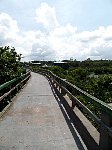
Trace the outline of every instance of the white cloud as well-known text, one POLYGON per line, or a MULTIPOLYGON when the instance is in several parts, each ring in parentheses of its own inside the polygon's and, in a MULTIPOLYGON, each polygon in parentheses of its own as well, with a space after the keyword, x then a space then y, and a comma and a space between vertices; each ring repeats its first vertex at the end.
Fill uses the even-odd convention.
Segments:
POLYGON ((0 13, 0 45, 10 45, 14 46, 17 50, 18 53, 22 53, 25 57, 24 60, 56 60, 69 59, 72 57, 79 60, 84 60, 88 58, 95 59, 112 59, 112 29, 112 25, 111 25, 106 28, 102 26, 97 29, 93 31, 88 31, 78 32, 77 27, 70 24, 68 24, 64 26, 59 25, 56 16, 55 8, 50 7, 47 3, 42 3, 40 7, 41 8, 36 9, 36 18, 38 23, 42 23, 46 29, 48 29, 46 34, 46 31, 39 30, 35 31, 20 31, 17 24, 17 21, 12 18, 8 14, 4 13, 0 13))
POLYGON ((108 43, 104 42, 104 43, 97 45, 97 44, 93 47, 91 47, 90 56, 91 58, 95 58, 98 59, 96 58, 100 59, 98 58, 103 59, 112 59, 112 45, 108 43))
POLYGON ((19 31, 16 20, 13 20, 9 15, 5 13, 1 13, 0 16, 0 45, 3 45, 9 43, 15 39, 16 35, 19 31))
POLYGON ((64 36, 62 37, 66 36, 70 36, 76 33, 77 29, 77 27, 73 27, 72 25, 68 24, 65 26, 59 26, 55 28, 53 28, 55 29, 50 32, 51 36, 52 34, 58 37, 60 36, 64 36))
POLYGON ((58 26, 59 25, 57 20, 56 15, 55 8, 51 7, 46 3, 41 3, 41 7, 36 9, 36 16, 37 14, 36 19, 38 23, 42 23, 43 24, 45 28, 50 29, 52 29, 58 26))

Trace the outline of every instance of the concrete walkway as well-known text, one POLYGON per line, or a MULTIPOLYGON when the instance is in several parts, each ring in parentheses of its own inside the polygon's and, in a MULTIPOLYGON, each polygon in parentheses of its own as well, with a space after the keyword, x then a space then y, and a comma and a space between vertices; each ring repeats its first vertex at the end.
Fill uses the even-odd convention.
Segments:
POLYGON ((18 95, 15 99, 13 104, 10 108, 10 109, 4 116, 4 117, 0 119, 0 150, 85 150, 86 148, 76 130, 76 139, 74 139, 66 121, 60 109, 59 104, 56 100, 53 94, 50 86, 49 83, 46 78, 41 75, 32 72, 32 76, 30 80, 24 88, 18 95))

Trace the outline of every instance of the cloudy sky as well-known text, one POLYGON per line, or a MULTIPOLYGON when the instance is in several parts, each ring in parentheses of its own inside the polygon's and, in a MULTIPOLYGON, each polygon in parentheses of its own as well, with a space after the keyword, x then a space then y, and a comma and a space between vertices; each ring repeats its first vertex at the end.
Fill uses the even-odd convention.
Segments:
POLYGON ((112 59, 112 0, 44 0, 46 1, 38 0, 0 0, 0 46, 6 46, 4 45, 14 46, 18 52, 24 55, 23 61, 34 60, 60 60, 73 58, 79 60, 84 60, 88 58, 95 59, 112 59))

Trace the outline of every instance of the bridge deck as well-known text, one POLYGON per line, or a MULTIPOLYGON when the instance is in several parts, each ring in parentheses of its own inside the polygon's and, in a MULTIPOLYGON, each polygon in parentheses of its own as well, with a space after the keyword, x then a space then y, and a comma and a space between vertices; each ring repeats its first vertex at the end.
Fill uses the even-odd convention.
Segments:
POLYGON ((41 75, 33 73, 32 72, 32 76, 30 80, 27 85, 22 90, 15 99, 13 104, 10 109, 4 116, 0 121, 0 150, 54 150, 82 150, 86 149, 86 148, 76 130, 76 137, 74 138, 71 133, 66 121, 60 109, 59 104, 56 100, 53 94, 48 82, 46 78, 41 75))

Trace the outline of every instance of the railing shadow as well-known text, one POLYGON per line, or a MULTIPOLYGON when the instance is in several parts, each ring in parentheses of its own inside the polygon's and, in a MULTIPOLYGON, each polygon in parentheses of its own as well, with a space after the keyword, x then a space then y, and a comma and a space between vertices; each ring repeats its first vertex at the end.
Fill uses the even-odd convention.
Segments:
POLYGON ((69 128, 71 132, 75 142, 76 142, 77 146, 80 149, 78 150, 83 150, 85 149, 83 145, 81 140, 77 134, 77 132, 78 132, 86 146, 88 150, 98 150, 98 145, 91 135, 90 134, 87 129, 84 125, 80 119, 75 113, 70 106, 66 100, 59 91, 52 83, 47 77, 46 77, 50 85, 55 98, 56 98, 56 102, 57 101, 60 108, 69 128))

